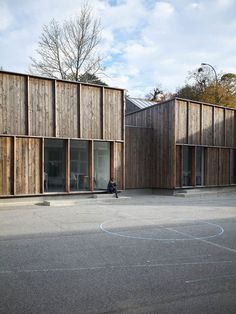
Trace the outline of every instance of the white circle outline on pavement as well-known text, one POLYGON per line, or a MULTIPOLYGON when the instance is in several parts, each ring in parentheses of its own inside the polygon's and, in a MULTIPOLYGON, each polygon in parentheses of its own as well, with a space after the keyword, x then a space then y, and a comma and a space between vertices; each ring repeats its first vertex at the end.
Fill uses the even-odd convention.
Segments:
MULTIPOLYGON (((113 220, 106 221, 100 224, 100 229, 104 232, 114 236, 117 236, 127 238, 143 240, 163 241, 167 242, 170 241, 187 241, 200 240, 204 240, 217 237, 222 235, 224 232, 224 228, 217 224, 204 221, 199 221, 202 223, 203 223, 214 226, 218 229, 219 229, 219 232, 213 235, 211 235, 200 237, 195 237, 189 234, 183 233, 182 234, 188 236, 188 238, 163 238, 147 237, 143 237, 128 235, 123 234, 118 232, 114 232, 106 229, 104 226, 105 224, 110 223, 115 221, 119 221, 117 219, 113 219, 113 220)), ((182 233, 170 228, 169 231, 173 231, 181 234, 182 233)), ((163 228, 167 230, 168 230, 168 228, 162 227, 163 228)))

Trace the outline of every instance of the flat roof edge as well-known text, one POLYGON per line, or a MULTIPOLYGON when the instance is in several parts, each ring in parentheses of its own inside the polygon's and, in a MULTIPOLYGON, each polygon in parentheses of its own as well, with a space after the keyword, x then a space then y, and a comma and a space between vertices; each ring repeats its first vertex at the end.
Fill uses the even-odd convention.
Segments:
POLYGON ((84 85, 97 87, 101 87, 109 89, 124 91, 127 89, 115 87, 97 84, 82 82, 67 80, 45 76, 42 76, 28 73, 16 72, 8 71, 4 70, 0 70, 0 74, 2 73, 4 74, 22 76, 35 78, 42 79, 56 81, 61 82, 75 84, 80 84, 84 85))
POLYGON ((210 103, 204 102, 188 99, 177 97, 173 97, 168 100, 161 102, 158 103, 148 107, 140 109, 130 113, 127 113, 126 116, 129 116, 133 114, 136 114, 142 111, 150 109, 156 106, 162 105, 172 101, 184 101, 194 103, 201 105, 205 105, 219 108, 226 109, 236 111, 236 108, 230 107, 228 106, 218 105, 210 103))

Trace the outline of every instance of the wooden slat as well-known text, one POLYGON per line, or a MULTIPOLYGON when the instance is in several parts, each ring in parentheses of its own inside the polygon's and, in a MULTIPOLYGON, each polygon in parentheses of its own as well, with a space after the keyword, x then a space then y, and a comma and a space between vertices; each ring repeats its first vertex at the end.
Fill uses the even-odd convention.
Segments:
POLYGON ((41 144, 40 146, 41 141, 40 139, 30 138, 16 138, 16 184, 16 194, 39 194, 41 191, 41 144))
POLYGON ((11 137, 0 137, 0 195, 7 196, 12 194, 13 192, 12 179, 14 175, 13 170, 13 166, 14 158, 13 153, 14 155, 14 147, 13 138, 11 137))
POLYGON ((78 87, 76 83, 75 84, 67 83, 57 82, 57 88, 56 92, 57 102, 57 131, 58 137, 63 137, 78 138, 79 136, 78 127, 79 123, 78 114, 78 87))
POLYGON ((13 142, 13 195, 16 195, 16 138, 14 135, 13 142))
POLYGON ((28 74, 25 78, 26 82, 25 81, 26 91, 25 99, 26 107, 25 111, 26 113, 26 117, 27 125, 26 127, 27 135, 29 135, 30 137, 31 133, 31 122, 30 120, 31 116, 29 110, 30 112, 29 103, 29 77, 28 74))
POLYGON ((80 138, 82 137, 82 133, 81 126, 82 122, 80 121, 82 121, 81 114, 81 84, 78 84, 77 92, 78 108, 78 120, 77 118, 78 122, 78 137, 80 138))
POLYGON ((188 143, 191 143, 196 145, 200 145, 201 141, 201 107, 200 105, 195 103, 189 102, 188 105, 188 128, 187 132, 188 136, 188 143))
POLYGON ((53 82, 53 100, 54 122, 54 136, 56 137, 58 136, 57 125, 57 82, 55 79, 53 82))
POLYGON ((189 119, 190 121, 189 116, 189 101, 187 101, 187 115, 186 120, 187 118, 186 125, 186 143, 189 143, 189 119))
POLYGON ((104 100, 104 87, 102 87, 101 90, 101 123, 100 121, 101 125, 101 129, 102 139, 105 139, 105 115, 104 100))
POLYGON ((81 137, 85 138, 96 139, 101 139, 102 137, 101 130, 102 132, 101 121, 101 88, 82 85, 81 90, 81 111, 80 109, 81 117, 81 137))
POLYGON ((202 109, 203 105, 201 103, 200 106, 200 145, 204 144, 202 143, 202 139, 203 125, 202 126, 203 122, 203 110, 202 109))
POLYGON ((212 107, 212 144, 215 145, 215 107, 212 107))

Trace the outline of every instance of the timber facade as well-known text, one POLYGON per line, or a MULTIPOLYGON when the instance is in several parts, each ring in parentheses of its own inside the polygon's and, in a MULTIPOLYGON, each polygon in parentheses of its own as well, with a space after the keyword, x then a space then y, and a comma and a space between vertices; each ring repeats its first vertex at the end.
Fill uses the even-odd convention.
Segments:
POLYGON ((171 189, 191 187, 218 186, 227 186, 236 184, 236 110, 232 108, 219 106, 176 98, 133 113, 126 115, 126 188, 164 188, 171 189))
POLYGON ((108 181, 111 176, 115 178, 120 189, 124 189, 124 94, 124 90, 120 89, 82 83, 52 79, 23 74, 0 71, 0 197, 31 195, 95 192, 106 189, 108 181))

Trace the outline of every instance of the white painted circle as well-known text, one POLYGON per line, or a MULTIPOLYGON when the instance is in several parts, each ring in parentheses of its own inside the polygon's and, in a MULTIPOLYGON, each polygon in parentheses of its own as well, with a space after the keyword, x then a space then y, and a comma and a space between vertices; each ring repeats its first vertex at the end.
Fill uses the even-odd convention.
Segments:
MULTIPOLYGON (((126 221, 128 220, 121 220, 116 219, 104 222, 100 225, 100 229, 104 232, 109 234, 115 236, 133 239, 145 240, 164 241, 168 242, 169 241, 186 241, 201 240, 205 240, 216 237, 221 236, 224 232, 223 227, 217 224, 204 221, 199 221, 197 222, 191 221, 191 224, 187 225, 187 227, 196 226, 200 223, 207 226, 211 226, 211 234, 206 234, 192 235, 188 233, 175 230, 176 229, 166 227, 162 225, 154 226, 160 230, 165 230, 170 233, 177 233, 183 236, 179 237, 165 237, 147 236, 143 236, 135 234, 136 235, 132 235, 133 231, 129 230, 134 227, 128 227, 127 229, 120 231, 114 231, 110 228, 116 229, 114 228, 124 228, 118 223, 126 221), (113 224, 113 227, 109 226, 109 225, 113 224), (126 234, 130 232, 132 234, 126 234)), ((176 228, 183 228, 180 223, 176 228)))

